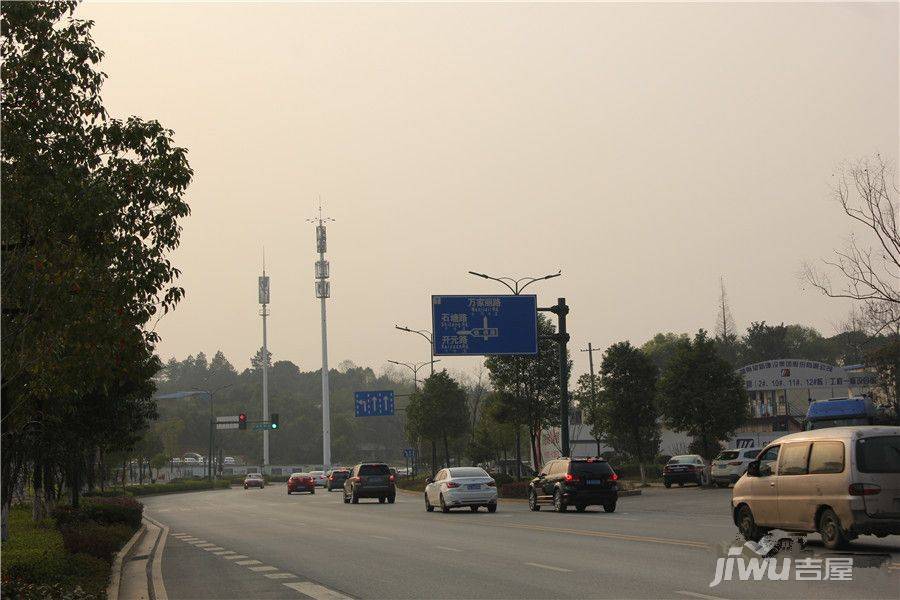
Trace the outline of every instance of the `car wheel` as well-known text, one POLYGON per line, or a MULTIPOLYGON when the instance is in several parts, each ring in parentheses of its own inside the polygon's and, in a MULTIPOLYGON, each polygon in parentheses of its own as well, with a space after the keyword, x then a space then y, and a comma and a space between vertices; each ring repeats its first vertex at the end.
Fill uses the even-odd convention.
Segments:
POLYGON ((291 490, 287 490, 287 494, 290 495, 291 495, 291 490))
POLYGON ((536 492, 533 488, 530 492, 528 501, 530 510, 533 511, 540 511, 540 506, 538 503, 538 501, 536 492))
POLYGON ((439 497, 441 511, 446 514, 447 513, 449 513, 450 509, 445 502, 442 493, 439 497))
POLYGON ((554 502, 554 506, 557 512, 565 512, 568 508, 567 504, 563 501, 561 493, 557 489, 554 494, 553 500, 554 502))
POLYGON ((738 512, 738 527, 741 534, 748 541, 758 542, 764 534, 756 524, 751 509, 746 505, 742 505, 738 512))
POLYGON ((681 482, 679 482, 678 485, 679 487, 683 487, 684 484, 681 482))
POLYGON ((343 501, 346 505, 346 503, 350 503, 350 498, 344 492, 343 497, 343 501))
POLYGON ((425 507, 427 512, 433 512, 434 508, 430 503, 427 494, 425 494, 425 507))
POLYGON ((576 511, 579 512, 584 512, 586 509, 586 505, 580 504, 578 505, 576 505, 576 511))
POLYGON ((605 504, 603 506, 605 512, 610 513, 614 512, 616 508, 616 504, 614 501, 613 503, 605 504))
POLYGON ((825 547, 832 550, 842 548, 847 545, 848 539, 846 533, 840 522, 839 518, 833 510, 829 508, 824 510, 820 516, 818 525, 818 529, 825 547))
POLYGON ((245 491, 246 489, 247 491, 248 487, 246 484, 244 487, 245 491))
POLYGON ((351 502, 354 504, 358 504, 359 500, 358 493, 354 490, 352 493, 351 498, 351 502))
POLYGON ((492 503, 487 505, 487 509, 489 513, 495 513, 497 510, 497 505, 496 503, 492 503))
POLYGON ((311 496, 313 494, 315 494, 315 489, 313 488, 310 492, 311 496))
POLYGON ((378 500, 381 504, 385 503, 385 497, 379 497, 378 500))
POLYGON ((470 510, 473 512, 477 512, 479 507, 476 505, 474 505, 470 507, 470 510))
POLYGON ((395 495, 394 495, 386 497, 389 504, 394 504, 395 502, 395 495))
POLYGON ((671 488, 671 482, 666 481, 664 484, 665 488, 671 488))

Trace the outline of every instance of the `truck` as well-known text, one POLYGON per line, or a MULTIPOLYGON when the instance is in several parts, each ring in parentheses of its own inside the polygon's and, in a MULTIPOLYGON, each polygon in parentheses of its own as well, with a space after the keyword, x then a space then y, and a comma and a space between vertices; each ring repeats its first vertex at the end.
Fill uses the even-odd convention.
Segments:
POLYGON ((832 427, 863 425, 872 425, 876 423, 876 409, 871 397, 864 396, 854 396, 815 401, 809 405, 806 417, 806 429, 811 430, 832 427))

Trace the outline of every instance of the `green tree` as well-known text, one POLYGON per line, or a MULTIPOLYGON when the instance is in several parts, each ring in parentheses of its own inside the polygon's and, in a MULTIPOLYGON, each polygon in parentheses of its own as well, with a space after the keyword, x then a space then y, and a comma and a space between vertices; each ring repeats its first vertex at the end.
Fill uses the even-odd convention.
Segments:
POLYGON ((99 94, 105 75, 96 68, 104 55, 90 37, 91 22, 72 18, 76 2, 19 2, 2 4, 2 129, 4 134, 2 160, 2 324, 4 335, 2 347, 2 481, 4 514, 24 467, 31 470, 35 487, 52 495, 47 483, 58 470, 64 474, 75 505, 86 473, 90 476, 96 455, 131 445, 137 432, 155 415, 152 378, 161 366, 153 351, 160 338, 149 322, 174 307, 185 292, 172 283, 179 273, 166 256, 180 242, 180 219, 190 212, 182 197, 192 175, 184 149, 173 145, 171 132, 156 122, 133 117, 124 120, 109 118, 99 94))
MULTIPOLYGON (((493 388, 504 393, 501 397, 504 408, 497 414, 505 422, 528 427, 533 464, 540 468, 541 461, 540 432, 545 428, 559 424, 559 407, 560 385, 558 344, 549 337, 556 333, 556 327, 544 314, 538 313, 538 352, 536 356, 490 356, 485 362, 493 388)), ((571 372, 571 360, 567 357, 567 373, 571 372)), ((561 384, 568 385, 568 380, 561 384)))
POLYGON ((652 361, 639 349, 624 341, 610 346, 604 353, 600 368, 600 389, 597 410, 590 415, 598 421, 591 425, 603 432, 603 440, 618 452, 624 453, 639 464, 642 482, 645 482, 644 465, 653 461, 659 451, 660 431, 656 400, 658 370, 652 361))
POLYGON ((645 343, 641 346, 641 350, 650 358, 660 372, 665 370, 675 353, 679 343, 690 338, 685 333, 679 334, 669 332, 667 333, 658 333, 650 340, 645 343))
POLYGON ((745 422, 748 412, 748 403, 742 378, 733 370, 732 366, 717 354, 714 341, 708 338, 705 331, 700 330, 692 340, 679 341, 674 355, 659 381, 659 408, 666 425, 677 431, 682 431, 693 437, 700 454, 709 460, 718 452, 720 441, 730 436, 734 430, 745 422))

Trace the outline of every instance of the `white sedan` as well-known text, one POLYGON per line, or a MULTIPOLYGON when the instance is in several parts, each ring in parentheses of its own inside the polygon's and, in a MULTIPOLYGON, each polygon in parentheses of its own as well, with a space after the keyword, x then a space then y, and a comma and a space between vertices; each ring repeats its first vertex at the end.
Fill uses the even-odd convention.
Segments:
POLYGON ((443 469, 438 472, 433 479, 427 478, 425 492, 425 504, 427 512, 432 512, 437 505, 445 514, 452 508, 468 506, 475 513, 480 506, 485 506, 490 513, 496 512, 498 495, 495 481, 487 472, 478 467, 454 467, 443 469))
POLYGON ((327 478, 324 471, 311 471, 309 474, 313 479, 317 487, 325 487, 327 482, 327 478))

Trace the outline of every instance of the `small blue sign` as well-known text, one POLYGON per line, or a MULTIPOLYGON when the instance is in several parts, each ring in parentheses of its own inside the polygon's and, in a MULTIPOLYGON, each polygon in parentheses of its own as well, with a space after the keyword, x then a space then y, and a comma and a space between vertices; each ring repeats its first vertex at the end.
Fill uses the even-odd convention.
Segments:
POLYGON ((414 457, 415 453, 415 449, 413 448, 405 448, 403 452, 404 453, 404 457, 408 459, 412 459, 414 457))
POLYGON ((456 295, 436 296, 432 297, 433 352, 435 356, 502 355, 534 354, 538 353, 537 324, 537 303, 535 295, 496 295, 476 296, 456 295))
POLYGON ((387 391, 362 391, 354 393, 355 403, 355 417, 384 416, 394 416, 394 392, 389 390, 387 391))

